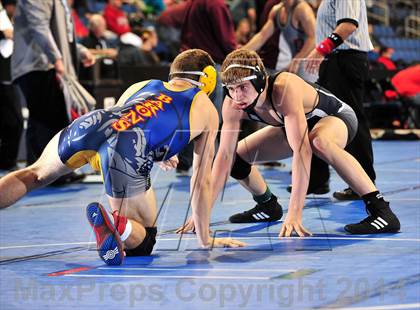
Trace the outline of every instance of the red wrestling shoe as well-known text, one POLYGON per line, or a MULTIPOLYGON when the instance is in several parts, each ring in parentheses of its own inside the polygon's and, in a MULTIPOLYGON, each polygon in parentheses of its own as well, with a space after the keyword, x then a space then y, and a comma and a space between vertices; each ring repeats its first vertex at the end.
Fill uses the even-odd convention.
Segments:
POLYGON ((86 209, 86 213, 88 220, 94 231, 96 236, 97 248, 100 258, 108 265, 121 265, 124 260, 124 256, 123 245, 119 233, 112 222, 112 221, 105 209, 101 204, 95 202, 89 204, 86 209))

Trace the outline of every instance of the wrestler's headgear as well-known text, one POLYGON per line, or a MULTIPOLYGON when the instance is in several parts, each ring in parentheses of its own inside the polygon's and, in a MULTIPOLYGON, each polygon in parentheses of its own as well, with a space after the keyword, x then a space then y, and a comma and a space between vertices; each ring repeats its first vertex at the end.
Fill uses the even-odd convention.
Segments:
MULTIPOLYGON (((231 64, 222 72, 225 72, 233 68, 237 68, 250 69, 251 71, 251 75, 240 78, 228 84, 235 84, 247 81, 250 81, 255 89, 257 91, 258 95, 251 105, 250 105, 244 109, 245 111, 252 110, 255 106, 262 92, 264 91, 266 83, 266 75, 264 71, 260 69, 259 65, 254 66, 239 64, 231 64)), ((231 98, 231 97, 227 88, 227 84, 222 84, 223 88, 224 88, 225 94, 231 98)))
POLYGON ((217 72, 214 66, 208 65, 201 71, 176 71, 170 73, 170 77, 176 74, 195 75, 200 76, 198 81, 189 78, 183 77, 177 77, 188 82, 198 87, 208 95, 210 95, 214 90, 216 86, 217 80, 217 72))

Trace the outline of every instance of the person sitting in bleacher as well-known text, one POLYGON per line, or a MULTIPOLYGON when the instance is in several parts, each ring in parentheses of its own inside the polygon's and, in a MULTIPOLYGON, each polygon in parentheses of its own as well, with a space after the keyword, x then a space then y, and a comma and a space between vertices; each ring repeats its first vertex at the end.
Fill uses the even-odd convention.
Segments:
POLYGON ((143 42, 143 43, 140 49, 144 56, 144 57, 146 64, 157 64, 161 61, 160 60, 154 49, 158 44, 159 41, 158 36, 154 27, 147 27, 142 31, 140 36, 143 42))
POLYGON ((395 63, 393 62, 392 57, 395 51, 393 48, 387 47, 381 47, 379 53, 379 57, 377 60, 377 62, 382 64, 387 70, 393 71, 397 70, 397 67, 395 63))
POLYGON ((420 104, 420 64, 409 67, 400 71, 392 77, 391 82, 396 91, 386 91, 385 95, 387 99, 394 99, 398 95, 407 99, 413 100, 412 101, 417 104, 420 104))
POLYGON ((157 46, 158 40, 157 34, 154 29, 148 28, 144 30, 142 29, 134 29, 134 34, 138 35, 141 38, 140 41, 133 40, 133 38, 126 40, 126 35, 121 38, 121 42, 119 50, 118 61, 119 65, 128 66, 155 65, 159 63, 159 59, 155 53, 153 52, 153 48, 157 46))
POLYGON ((97 14, 93 14, 89 21, 89 34, 82 42, 83 45, 89 49, 91 53, 97 57, 103 58, 107 58, 116 59, 118 52, 116 46, 112 39, 108 38, 106 31, 106 24, 105 20, 102 15, 97 14))
POLYGON ((80 14, 80 10, 81 11, 87 10, 87 7, 83 4, 84 3, 79 1, 75 3, 75 1, 73 0, 68 0, 68 3, 70 8, 75 30, 76 39, 79 40, 84 39, 82 38, 88 37, 87 36, 89 32, 87 28, 85 23, 86 23, 87 14, 80 14))
POLYGON ((126 13, 122 8, 122 0, 109 0, 104 10, 103 15, 105 19, 106 23, 108 29, 113 32, 119 36, 123 35, 124 33, 131 32, 131 28, 129 22, 128 17, 126 13))

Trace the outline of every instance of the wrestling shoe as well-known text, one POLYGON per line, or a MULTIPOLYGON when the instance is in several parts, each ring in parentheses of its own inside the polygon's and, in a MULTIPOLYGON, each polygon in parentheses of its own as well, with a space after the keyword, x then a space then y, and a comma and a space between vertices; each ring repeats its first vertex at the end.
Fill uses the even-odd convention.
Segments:
POLYGON ((87 218, 95 233, 98 253, 101 259, 108 265, 121 265, 124 260, 124 256, 123 245, 121 241, 120 236, 103 206, 100 203, 94 202, 87 205, 86 212, 87 218))
POLYGON ((282 207, 277 201, 277 197, 273 195, 266 203, 258 204, 253 208, 242 213, 235 214, 230 217, 229 220, 232 223, 250 223, 267 222, 271 222, 275 221, 280 220, 283 214, 282 207))
POLYGON ((397 233, 400 229, 400 223, 397 217, 392 211, 389 206, 389 202, 383 201, 366 207, 366 211, 368 212, 369 216, 360 222, 355 224, 347 224, 344 228, 348 233, 353 234, 367 234, 390 233, 397 233))

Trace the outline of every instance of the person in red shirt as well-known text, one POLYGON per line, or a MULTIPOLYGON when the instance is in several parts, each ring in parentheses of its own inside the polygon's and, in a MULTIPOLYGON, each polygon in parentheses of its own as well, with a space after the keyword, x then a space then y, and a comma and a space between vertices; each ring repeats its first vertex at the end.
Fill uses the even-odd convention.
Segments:
POLYGON ((397 68, 395 64, 392 60, 391 58, 394 53, 394 49, 389 47, 381 47, 379 54, 379 59, 378 57, 377 62, 383 64, 387 70, 393 71, 397 70, 397 68))
POLYGON ((397 96, 397 94, 403 97, 409 98, 413 100, 417 103, 420 103, 420 64, 415 65, 400 71, 396 74, 394 76, 391 80, 391 82, 394 87, 396 91, 390 90, 385 91, 385 97, 388 99, 395 99, 397 96))
POLYGON ((182 1, 178 3, 176 3, 171 5, 166 7, 166 8, 158 18, 157 20, 158 24, 163 25, 168 27, 179 28, 179 29, 182 27, 187 9, 187 8, 189 4, 187 1, 182 1))
POLYGON ((420 64, 418 64, 407 68, 399 72, 393 77, 391 81, 394 86, 400 95, 407 97, 414 97, 420 95, 420 64))
POLYGON ((131 32, 131 28, 129 24, 128 18, 125 12, 121 9, 122 5, 122 0, 108 0, 108 4, 106 6, 104 10, 103 15, 106 21, 107 27, 109 30, 115 33, 119 36, 125 33, 131 32))
POLYGON ((71 13, 73 20, 75 30, 76 38, 78 39, 82 39, 88 36, 89 32, 89 31, 83 22, 80 16, 79 15, 78 9, 75 4, 73 0, 68 0, 68 4, 71 10, 71 13))
MULTIPOLYGON (((181 29, 181 51, 198 48, 204 50, 209 53, 216 63, 216 69, 218 70, 225 57, 237 47, 235 35, 233 19, 231 13, 224 0, 187 0, 184 22, 181 29)), ((177 167, 177 172, 179 176, 185 176, 192 164, 192 145, 188 145, 179 155, 179 163, 177 167)), ((216 88, 210 98, 220 114, 223 98, 223 89, 218 76, 216 88)))
POLYGON ((208 52, 217 64, 221 64, 225 57, 236 48, 236 44, 233 20, 230 12, 224 0, 189 0, 188 2, 186 15, 181 34, 181 51, 193 48, 199 48, 208 52))

